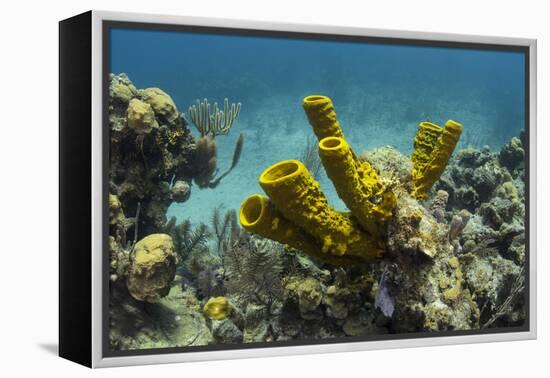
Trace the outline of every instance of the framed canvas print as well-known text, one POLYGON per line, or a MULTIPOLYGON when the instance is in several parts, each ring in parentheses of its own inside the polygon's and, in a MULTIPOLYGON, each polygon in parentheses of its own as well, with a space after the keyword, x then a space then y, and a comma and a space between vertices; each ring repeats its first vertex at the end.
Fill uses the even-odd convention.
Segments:
POLYGON ((458 35, 103 12, 92 11, 60 22, 60 356, 94 367, 342 351, 526 339, 536 337, 536 127, 536 41, 525 39, 458 35))

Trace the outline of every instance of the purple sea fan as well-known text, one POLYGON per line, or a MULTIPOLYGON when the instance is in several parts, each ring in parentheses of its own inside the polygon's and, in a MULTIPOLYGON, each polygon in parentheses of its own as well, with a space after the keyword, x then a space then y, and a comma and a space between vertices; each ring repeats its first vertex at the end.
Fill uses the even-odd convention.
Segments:
POLYGON ((386 277, 387 277, 387 270, 385 269, 380 279, 378 290, 375 297, 375 308, 379 308, 385 317, 391 318, 393 314, 395 308, 393 299, 390 295, 386 277))

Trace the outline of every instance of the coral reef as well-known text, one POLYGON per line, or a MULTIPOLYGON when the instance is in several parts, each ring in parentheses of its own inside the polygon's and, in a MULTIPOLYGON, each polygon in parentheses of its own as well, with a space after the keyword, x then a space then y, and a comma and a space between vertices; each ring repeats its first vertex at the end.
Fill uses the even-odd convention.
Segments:
POLYGON ((142 236, 161 230, 166 222, 166 211, 172 202, 185 202, 190 198, 192 180, 201 188, 207 187, 213 188, 219 185, 222 179, 234 169, 240 158, 244 142, 244 135, 240 134, 236 143, 234 155, 229 169, 217 177, 217 149, 214 137, 220 134, 227 134, 239 113, 240 105, 233 104, 229 109, 217 110, 212 123, 198 141, 192 136, 187 123, 170 96, 159 88, 137 89, 125 74, 115 75, 111 74, 109 90, 110 165, 110 193, 118 198, 126 215, 135 215, 140 202, 141 208, 138 226, 142 236))
POLYGON ((188 113, 195 127, 200 131, 201 137, 209 135, 214 138, 218 135, 224 135, 228 134, 235 120, 239 115, 241 107, 241 103, 232 103, 230 108, 229 106, 229 102, 227 98, 224 99, 224 109, 220 110, 216 101, 213 107, 213 113, 210 113, 210 104, 206 98, 202 101, 197 100, 197 104, 190 107, 188 113))
POLYGON ((138 204, 141 204, 139 219, 137 223, 141 236, 159 231, 166 222, 166 210, 173 201, 184 201, 189 198, 190 188, 189 183, 197 173, 193 163, 196 158, 196 148, 194 140, 185 121, 178 112, 171 98, 158 88, 138 90, 124 74, 110 76, 109 119, 110 152, 109 187, 111 194, 117 197, 125 214, 132 216, 137 213, 138 204), (182 193, 184 184, 188 185, 187 195, 182 193), (178 183, 178 187, 174 189, 174 183, 178 183))
MULTIPOLYGON (((166 210, 169 203, 189 201, 193 183, 200 187, 216 187, 225 174, 218 175, 215 137, 228 134, 241 106, 227 105, 211 114, 207 101, 199 102, 191 116, 201 135, 196 142, 171 98, 159 89, 137 90, 125 75, 112 75, 110 86, 111 168, 108 204, 110 269, 109 339, 112 350, 120 350, 319 339, 417 332, 430 332, 520 326, 525 322, 525 150, 521 138, 514 138, 499 150, 465 148, 452 154, 462 126, 449 120, 444 128, 423 122, 419 128, 410 159, 389 145, 355 154, 345 138, 330 99, 319 95, 305 98, 303 106, 318 141, 319 162, 350 212, 340 212, 331 207, 311 169, 298 160, 286 160, 270 166, 260 176, 259 183, 267 195, 253 194, 243 201, 238 216, 234 208, 215 208, 210 222, 193 224, 187 219, 166 221, 166 210)), ((231 168, 238 162, 243 144, 239 137, 231 168)), ((311 161, 311 145, 305 155, 311 161)))
MULTIPOLYGON (((216 178, 217 171, 202 163, 205 154, 213 154, 215 167, 215 142, 208 152, 192 135, 184 118, 169 95, 159 88, 137 89, 125 74, 109 76, 109 190, 108 199, 109 221, 109 253, 111 345, 116 349, 131 349, 147 345, 151 347, 177 345, 205 344, 214 340, 210 328, 193 337, 187 327, 196 326, 198 331, 206 324, 197 298, 209 294, 223 294, 216 282, 215 263, 205 255, 207 241, 211 234, 205 225, 192 228, 188 220, 177 224, 175 218, 167 222, 166 214, 169 206, 174 202, 181 203, 188 201, 191 195, 192 184, 207 176, 204 187, 214 188, 235 168, 243 150, 244 134, 239 135, 230 168, 216 178), (180 285, 190 277, 200 290, 191 290, 180 285), (176 298, 182 296, 193 306, 182 309, 176 298), (172 311, 177 314, 175 323, 171 315, 172 311), (209 270, 203 269, 204 264, 209 266, 209 270), (199 277, 197 269, 204 273, 199 277)), ((231 120, 220 119, 220 114, 215 116, 213 127, 221 129, 212 135, 227 134, 240 110, 240 104, 227 110, 231 120)))

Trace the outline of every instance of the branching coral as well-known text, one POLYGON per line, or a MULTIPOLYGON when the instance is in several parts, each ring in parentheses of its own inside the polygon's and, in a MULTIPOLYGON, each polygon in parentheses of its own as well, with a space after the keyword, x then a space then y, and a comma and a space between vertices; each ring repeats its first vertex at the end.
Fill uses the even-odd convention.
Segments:
POLYGON ((202 101, 198 100, 196 104, 191 106, 188 111, 191 120, 201 135, 201 137, 210 136, 214 138, 218 135, 227 135, 229 132, 240 112, 241 107, 241 103, 233 103, 229 107, 229 102, 227 98, 224 99, 224 106, 223 110, 219 110, 217 102, 214 103, 212 114, 210 110, 211 105, 206 98, 202 101))
POLYGON ((244 140, 244 136, 241 132, 236 143, 231 166, 222 174, 216 178, 218 172, 217 163, 217 147, 215 139, 218 135, 227 135, 230 131, 241 110, 241 103, 232 103, 230 107, 227 97, 224 100, 224 107, 221 111, 215 101, 212 114, 210 110, 211 105, 206 98, 203 101, 197 100, 197 104, 190 107, 188 112, 192 122, 200 134, 200 138, 197 143, 197 157, 196 162, 197 168, 197 172, 194 178, 197 185, 201 188, 216 188, 224 177, 225 177, 234 169, 238 162, 243 148, 244 140))

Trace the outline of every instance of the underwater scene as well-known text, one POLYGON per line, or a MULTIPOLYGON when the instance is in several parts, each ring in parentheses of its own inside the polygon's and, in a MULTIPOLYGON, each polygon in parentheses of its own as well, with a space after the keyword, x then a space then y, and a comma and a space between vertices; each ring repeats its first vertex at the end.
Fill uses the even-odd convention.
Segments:
POLYGON ((525 57, 523 52, 475 48, 402 44, 391 41, 324 39, 313 36, 231 34, 209 31, 161 31, 119 27, 110 29, 107 113, 109 141, 108 194, 108 306, 106 318, 109 350, 113 352, 174 348, 260 346, 375 340, 398 335, 447 336, 450 331, 507 331, 526 325, 526 212, 525 57))

